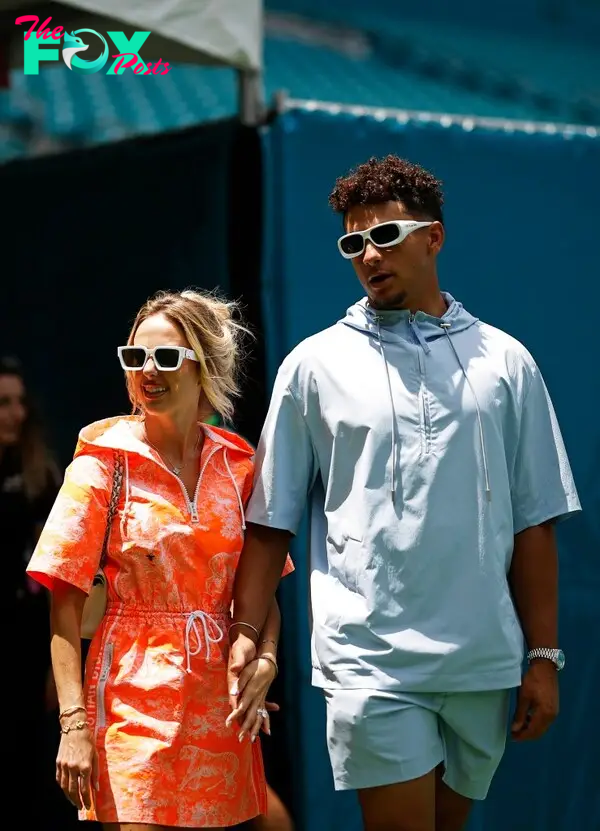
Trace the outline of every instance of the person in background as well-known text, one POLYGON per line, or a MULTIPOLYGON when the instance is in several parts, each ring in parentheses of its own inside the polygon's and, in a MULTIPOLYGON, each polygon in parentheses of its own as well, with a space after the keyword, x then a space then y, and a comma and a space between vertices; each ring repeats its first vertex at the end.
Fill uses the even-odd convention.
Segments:
POLYGON ((59 489, 59 471, 44 437, 42 425, 27 389, 22 366, 15 357, 0 357, 0 550, 2 554, 10 631, 12 691, 19 707, 26 715, 19 723, 18 731, 9 730, 9 735, 14 737, 14 746, 10 755, 9 776, 14 780, 5 784, 8 793, 22 792, 24 770, 37 796, 28 806, 28 818, 41 825, 49 820, 51 791, 45 785, 48 777, 47 756, 45 752, 47 711, 56 705, 56 696, 50 665, 47 591, 26 575, 25 568, 59 489))
MULTIPOLYGON (((231 431, 202 423, 214 411, 229 421, 238 387, 243 327, 236 319, 236 307, 209 294, 189 290, 181 292, 162 292, 146 302, 137 315, 126 344, 117 349, 135 414, 97 421, 81 431, 74 458, 30 562, 27 572, 52 591, 52 658, 60 708, 61 741, 57 759, 57 782, 80 811, 80 818, 100 821, 110 831, 155 831, 159 828, 223 828, 251 819, 267 811, 267 792, 258 731, 270 729, 265 695, 276 674, 280 616, 276 602, 272 603, 264 626, 255 633, 260 643, 256 659, 240 675, 240 691, 247 706, 242 720, 231 719, 227 674, 230 628, 247 627, 246 622, 231 623, 232 584, 245 532, 245 507, 252 488, 254 449, 231 431), (107 609, 90 645, 82 689, 80 631, 84 604, 104 551, 108 598, 107 609), (115 506, 114 522, 107 524, 111 504, 115 506)), ((294 569, 288 557, 283 573, 294 569)))
MULTIPOLYGON (((336 323, 299 344, 281 364, 258 449, 255 483, 247 514, 249 526, 235 579, 234 617, 261 629, 293 534, 297 532, 309 494, 311 498, 311 591, 313 618, 313 683, 324 690, 330 758, 336 790, 357 790, 366 831, 462 831, 474 800, 484 800, 504 752, 512 690, 518 690, 510 731, 514 741, 534 740, 543 735, 558 714, 559 672, 566 665, 558 634, 558 560, 554 526, 581 509, 557 419, 541 371, 526 347, 508 334, 476 318, 438 284, 437 261, 445 239, 440 181, 420 166, 392 155, 367 161, 337 181, 329 199, 344 228, 336 244, 341 255, 351 263, 365 295, 336 323)), ((257 654, 253 630, 237 627, 231 660, 239 666, 257 654)))

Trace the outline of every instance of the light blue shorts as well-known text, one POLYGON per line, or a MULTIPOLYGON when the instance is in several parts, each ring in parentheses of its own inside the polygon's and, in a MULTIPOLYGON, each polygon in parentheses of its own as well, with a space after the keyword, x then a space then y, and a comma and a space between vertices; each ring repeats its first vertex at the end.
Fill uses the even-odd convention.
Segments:
POLYGON ((445 768, 444 783, 460 794, 474 800, 484 800, 504 752, 508 727, 510 690, 443 694, 386 692, 364 689, 325 689, 324 693, 327 707, 327 739, 336 790, 353 790, 404 782, 420 777, 443 763, 445 768))

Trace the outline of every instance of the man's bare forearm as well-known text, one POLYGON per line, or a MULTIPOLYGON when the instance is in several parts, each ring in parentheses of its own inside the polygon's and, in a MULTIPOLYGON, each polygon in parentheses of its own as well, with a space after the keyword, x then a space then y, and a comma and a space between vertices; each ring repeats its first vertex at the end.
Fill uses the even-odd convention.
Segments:
POLYGON ((528 649, 543 647, 558 648, 558 557, 553 523, 546 523, 525 530, 516 536, 512 561, 509 573, 509 580, 515 604, 527 644, 528 649))
MULTIPOLYGON (((289 532, 257 525, 249 524, 244 545, 236 571, 233 596, 234 612, 234 621, 242 621, 263 632, 265 625, 285 563, 291 536, 289 532)), ((235 627, 239 632, 243 627, 235 627)), ((244 634, 248 634, 248 630, 244 628, 244 634)))
POLYGON ((279 640, 281 623, 281 616, 279 606, 276 598, 274 597, 271 603, 268 614, 257 645, 257 656, 269 656, 277 663, 277 649, 279 640))

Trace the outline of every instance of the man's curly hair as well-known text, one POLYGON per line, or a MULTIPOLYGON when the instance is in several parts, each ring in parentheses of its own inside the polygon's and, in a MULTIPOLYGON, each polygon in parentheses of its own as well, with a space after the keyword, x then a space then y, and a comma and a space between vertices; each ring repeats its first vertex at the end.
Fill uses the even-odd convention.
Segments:
POLYGON ((393 155, 389 155, 380 159, 373 157, 352 170, 346 175, 337 179, 335 186, 329 197, 329 203, 335 212, 345 214, 356 205, 376 204, 391 201, 401 201, 408 212, 427 219, 443 222, 442 203, 443 205, 442 183, 424 168, 393 155))

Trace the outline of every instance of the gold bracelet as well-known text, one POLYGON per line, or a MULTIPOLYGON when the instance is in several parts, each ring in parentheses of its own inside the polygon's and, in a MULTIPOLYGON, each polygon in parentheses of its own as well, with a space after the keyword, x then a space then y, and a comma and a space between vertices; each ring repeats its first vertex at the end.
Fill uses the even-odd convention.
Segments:
POLYGON ((240 621, 235 621, 230 624, 229 629, 230 631, 233 627, 240 626, 247 627, 255 632, 258 640, 260 637, 260 633, 258 629, 253 625, 246 622, 240 621))
POLYGON ((86 708, 81 705, 73 705, 60 712, 59 717, 59 722, 62 718, 80 711, 86 712, 86 708))
POLYGON ((257 658, 259 660, 261 659, 266 660, 274 666, 275 670, 275 677, 277 677, 278 673, 279 672, 277 663, 271 656, 267 655, 258 655, 257 658))
POLYGON ((61 727, 61 733, 66 734, 74 730, 82 730, 88 727, 87 721, 81 720, 71 725, 67 725, 66 727, 61 727))

